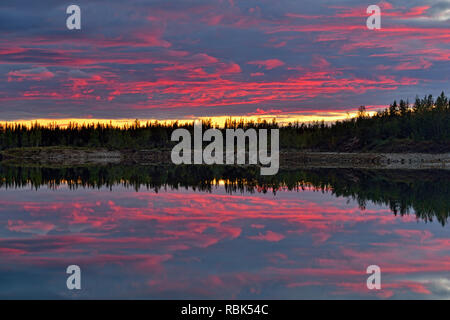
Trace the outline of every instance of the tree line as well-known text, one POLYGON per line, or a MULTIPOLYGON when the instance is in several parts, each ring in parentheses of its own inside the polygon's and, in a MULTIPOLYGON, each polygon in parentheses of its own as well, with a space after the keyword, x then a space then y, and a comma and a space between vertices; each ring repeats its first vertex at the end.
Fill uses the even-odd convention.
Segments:
POLYGON ((86 188, 107 188, 111 189, 120 186, 138 191, 142 188, 157 192, 168 189, 190 189, 205 192, 212 192, 218 186, 220 181, 228 194, 240 193, 271 192, 275 194, 284 190, 297 191, 312 187, 318 191, 329 192, 338 197, 344 197, 355 200, 361 209, 365 209, 369 202, 388 206, 394 215, 404 215, 415 214, 417 218, 427 222, 436 221, 445 226, 450 216, 450 172, 439 170, 369 170, 347 169, 315 169, 281 170, 276 176, 261 176, 257 167, 244 167, 209 165, 186 166, 138 165, 109 165, 101 166, 89 166, 58 168, 44 167, 0 166, 0 188, 27 188, 31 186, 36 189, 45 186, 54 189, 67 184, 69 189, 86 188))
MULTIPOLYGON (((221 131, 229 128, 258 129, 280 128, 280 148, 287 149, 325 151, 344 151, 417 152, 450 152, 450 109, 449 100, 443 92, 435 100, 431 94, 422 98, 417 97, 412 105, 408 100, 395 101, 386 109, 369 116, 364 106, 360 106, 357 117, 329 124, 323 122, 304 123, 296 122, 281 126, 273 120, 239 121, 228 119, 221 131)), ((193 124, 166 123, 154 121, 141 124, 137 119, 133 124, 121 127, 110 124, 84 124, 70 123, 64 127, 53 124, 43 126, 36 122, 29 126, 18 124, 0 124, 0 149, 56 146, 79 147, 102 147, 112 149, 145 149, 173 147, 174 143, 170 141, 172 131, 178 128, 185 128, 193 132, 193 124)), ((216 127, 211 120, 203 120, 204 129, 216 127)))
POLYGON ((450 152, 450 109, 449 100, 443 92, 435 100, 431 94, 422 98, 417 97, 412 105, 406 100, 395 101, 386 109, 378 112, 372 116, 368 115, 364 106, 360 106, 357 117, 343 121, 339 121, 331 125, 327 125, 322 122, 308 125, 299 125, 289 126, 288 134, 281 139, 281 145, 288 148, 292 146, 297 149, 309 149, 327 151, 362 151, 407 152, 411 151, 420 152, 450 152), (296 135, 289 134, 292 127, 296 131, 296 135))

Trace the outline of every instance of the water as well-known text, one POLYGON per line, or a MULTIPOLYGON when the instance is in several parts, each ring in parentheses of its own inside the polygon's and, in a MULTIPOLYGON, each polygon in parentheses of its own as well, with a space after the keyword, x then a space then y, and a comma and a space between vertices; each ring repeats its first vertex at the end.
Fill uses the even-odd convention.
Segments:
POLYGON ((443 171, 403 171, 307 170, 283 171, 276 177, 258 177, 257 170, 195 167, 162 168, 158 167, 111 166, 59 169, 0 167, 0 298, 53 298, 214 299, 255 299, 432 298, 450 298, 450 235, 447 223, 450 210, 450 173, 443 171), (66 267, 73 264, 79 265, 82 271, 82 290, 69 291, 66 286, 66 267), (368 290, 366 268, 370 265, 379 265, 382 273, 382 290, 368 290))

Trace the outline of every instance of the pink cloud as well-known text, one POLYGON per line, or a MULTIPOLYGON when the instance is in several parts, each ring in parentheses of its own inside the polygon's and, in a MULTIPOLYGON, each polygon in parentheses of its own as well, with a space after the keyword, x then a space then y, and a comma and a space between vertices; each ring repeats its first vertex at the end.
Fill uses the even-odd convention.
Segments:
POLYGON ((270 231, 268 231, 264 234, 260 233, 256 236, 248 236, 249 239, 254 240, 266 241, 273 242, 278 242, 284 239, 285 237, 284 235, 270 231))
POLYGON ((259 66, 260 68, 263 67, 267 70, 270 70, 284 65, 285 63, 278 59, 270 59, 266 60, 263 60, 251 61, 247 63, 259 66))
POLYGON ((417 62, 411 62, 413 61, 408 62, 404 62, 394 67, 395 70, 415 70, 426 69, 430 68, 433 64, 429 61, 422 58, 419 58, 421 59, 417 62))
POLYGON ((48 80, 54 77, 54 73, 50 72, 47 68, 43 67, 38 67, 36 68, 19 70, 15 71, 10 71, 8 74, 8 82, 16 81, 20 82, 25 80, 40 81, 48 80))

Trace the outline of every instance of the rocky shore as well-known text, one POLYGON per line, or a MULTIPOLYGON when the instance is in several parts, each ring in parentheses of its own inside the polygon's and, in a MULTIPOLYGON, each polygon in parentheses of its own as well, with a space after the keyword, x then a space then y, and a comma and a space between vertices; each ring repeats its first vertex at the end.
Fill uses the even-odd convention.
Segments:
POLYGON ((333 168, 367 168, 374 169, 378 168, 389 169, 435 169, 439 168, 446 169, 450 169, 450 153, 438 154, 412 153, 345 153, 323 152, 312 152, 280 151, 280 163, 281 167, 300 167, 333 168))
MULTIPOLYGON (((450 153, 435 154, 421 153, 353 153, 323 152, 309 152, 293 150, 280 150, 280 168, 323 168, 398 169, 450 169, 450 153)), ((126 163, 134 163, 142 165, 149 164, 171 164, 170 150, 116 150, 81 148, 50 147, 44 148, 11 149, 1 152, 1 162, 19 165, 52 165, 71 166, 91 164, 126 163)))

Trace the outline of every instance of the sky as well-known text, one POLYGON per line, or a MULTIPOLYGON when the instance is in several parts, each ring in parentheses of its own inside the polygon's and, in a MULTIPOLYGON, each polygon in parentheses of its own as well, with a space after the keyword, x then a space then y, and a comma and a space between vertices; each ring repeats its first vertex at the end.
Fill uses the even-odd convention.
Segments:
POLYGON ((43 119, 188 119, 208 117, 218 120, 228 116, 247 117, 276 117, 279 121, 324 119, 333 120, 347 117, 362 104, 372 111, 385 107, 395 99, 405 98, 413 101, 416 95, 439 94, 442 90, 449 92, 450 56, 450 1, 410 0, 371 2, 351 0, 338 1, 246 0, 162 0, 154 1, 132 0, 75 0, 71 2, 56 0, 1 0, 0 5, 0 121, 43 119), (66 26, 66 9, 71 3, 81 7, 81 30, 69 30, 66 26), (381 8, 381 30, 369 30, 366 25, 368 6, 374 4, 381 8))

